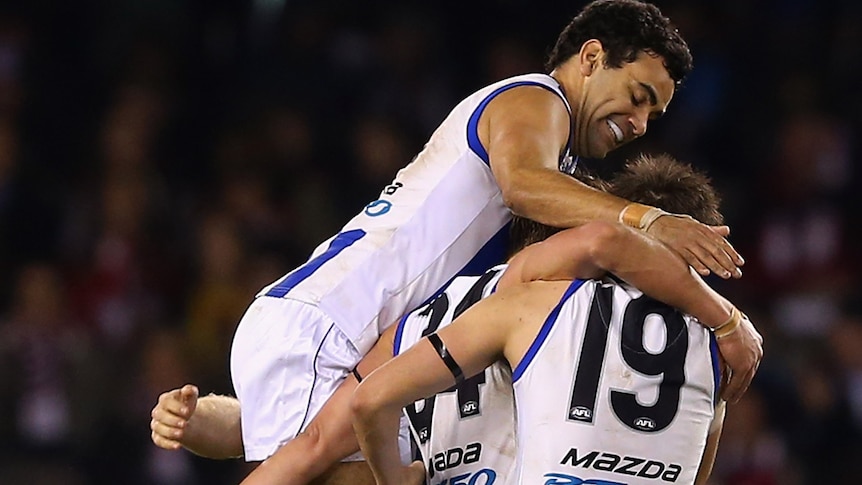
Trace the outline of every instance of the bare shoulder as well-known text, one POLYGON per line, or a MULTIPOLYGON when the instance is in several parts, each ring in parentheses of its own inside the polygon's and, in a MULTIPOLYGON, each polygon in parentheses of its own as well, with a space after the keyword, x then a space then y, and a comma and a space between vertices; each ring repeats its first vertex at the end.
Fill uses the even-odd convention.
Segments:
POLYGON ((568 111, 562 99, 556 94, 545 87, 534 85, 526 85, 506 90, 498 95, 488 104, 486 111, 492 118, 503 114, 510 115, 514 112, 520 116, 535 117, 551 117, 551 119, 562 118, 568 123, 568 111))
POLYGON ((572 281, 544 281, 539 280, 513 284, 503 289, 496 294, 501 306, 506 310, 517 316, 519 320, 529 319, 537 315, 545 315, 558 303, 560 298, 570 285, 572 281))

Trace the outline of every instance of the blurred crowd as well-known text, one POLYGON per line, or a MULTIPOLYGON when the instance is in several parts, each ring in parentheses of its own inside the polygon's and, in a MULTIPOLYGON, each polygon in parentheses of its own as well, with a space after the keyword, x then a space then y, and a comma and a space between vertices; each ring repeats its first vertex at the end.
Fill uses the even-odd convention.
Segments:
MULTIPOLYGON (((455 102, 479 87, 510 75, 539 71, 559 31, 585 3, 515 0, 438 1, 178 0, 59 2, 44 0, 4 0, 0 12, 0 484, 235 484, 249 469, 241 461, 211 462, 186 453, 157 450, 149 441, 149 412, 161 392, 194 381, 204 392, 233 393, 227 368, 232 329, 257 290, 298 264, 377 194, 415 154, 455 102)), ((862 4, 853 0, 673 0, 656 2, 680 29, 695 55, 695 70, 649 135, 603 160, 582 160, 590 169, 607 174, 636 152, 667 152, 708 172, 724 196, 723 211, 732 230, 731 241, 747 260, 741 281, 709 281, 751 317, 765 337, 765 357, 752 389, 740 403, 730 407, 712 484, 722 485, 860 484, 862 456, 862 271, 862 201, 857 160, 862 154, 862 4)))

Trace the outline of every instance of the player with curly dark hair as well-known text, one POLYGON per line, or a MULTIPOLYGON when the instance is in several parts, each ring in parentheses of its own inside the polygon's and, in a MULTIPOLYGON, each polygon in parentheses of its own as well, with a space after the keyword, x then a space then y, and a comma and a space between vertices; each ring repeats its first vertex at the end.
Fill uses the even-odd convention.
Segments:
MULTIPOLYGON (((249 461, 264 461, 244 483, 304 483, 323 472, 327 464, 343 459, 357 449, 350 430, 318 417, 327 401, 343 394, 342 387, 357 385, 349 373, 395 320, 428 299, 456 274, 476 274, 504 260, 506 227, 515 214, 554 227, 578 227, 592 221, 623 222, 662 241, 702 275, 712 272, 724 278, 741 276, 742 259, 725 239, 730 228, 712 226, 597 190, 567 175, 579 156, 599 158, 646 133, 648 123, 665 112, 679 83, 692 65, 687 46, 668 20, 653 5, 631 0, 601 0, 587 6, 563 34, 554 54, 551 72, 520 75, 481 88, 457 104, 416 157, 398 173, 388 186, 338 233, 317 248, 307 262, 261 290, 238 325, 231 350, 231 373, 238 400, 226 400, 223 406, 191 406, 197 395, 179 390, 165 394, 164 402, 188 402, 177 406, 157 405, 153 413, 152 440, 168 450, 183 446, 208 456, 242 456, 249 461), (209 430, 222 438, 219 448, 200 448, 207 435, 195 439, 194 429, 209 430)), ((731 368, 743 377, 759 361, 751 351, 736 351, 725 356, 731 368)))
POLYGON ((645 53, 662 58, 670 76, 678 86, 692 69, 692 57, 685 41, 667 17, 663 16, 657 7, 635 0, 600 0, 590 4, 567 25, 561 33, 546 63, 547 72, 551 72, 578 52, 588 40, 595 39, 601 43, 606 53, 604 61, 606 67, 619 68, 625 63, 634 62, 640 53, 645 53))

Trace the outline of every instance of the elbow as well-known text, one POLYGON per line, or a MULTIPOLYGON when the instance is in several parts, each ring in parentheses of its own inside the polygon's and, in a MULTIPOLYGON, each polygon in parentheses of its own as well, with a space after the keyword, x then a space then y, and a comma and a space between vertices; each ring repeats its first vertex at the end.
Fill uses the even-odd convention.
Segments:
POLYGON ((501 187, 501 190, 503 202, 509 209, 512 213, 518 216, 526 216, 525 206, 528 205, 527 199, 528 195, 527 191, 521 187, 514 184, 510 184, 505 187, 501 187))
POLYGON ((612 256, 625 249, 623 241, 625 238, 627 229, 619 224, 603 221, 594 221, 582 226, 582 233, 587 235, 584 243, 588 246, 588 255, 595 265, 606 271, 614 272, 616 259, 612 256))
POLYGON ((351 397, 350 408, 354 424, 361 422, 366 422, 370 420, 380 408, 379 393, 374 393, 372 389, 367 385, 367 382, 362 382, 356 389, 351 397))
POLYGON ((511 171, 504 174, 497 174, 497 183, 501 193, 504 204, 516 215, 521 216, 528 216, 525 211, 525 207, 529 204, 529 198, 531 197, 530 184, 525 182, 530 178, 525 174, 520 173, 517 171, 511 171))

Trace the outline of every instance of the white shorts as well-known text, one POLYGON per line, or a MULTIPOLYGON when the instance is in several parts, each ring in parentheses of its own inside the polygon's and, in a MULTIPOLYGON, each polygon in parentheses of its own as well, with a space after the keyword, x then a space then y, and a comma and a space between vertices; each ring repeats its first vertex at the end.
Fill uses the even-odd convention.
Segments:
MULTIPOLYGON (((241 407, 241 429, 246 461, 260 461, 269 457, 282 445, 291 440, 304 430, 362 357, 354 346, 328 316, 313 305, 295 300, 262 296, 255 299, 244 314, 235 332, 230 359, 232 382, 241 407)), ((409 444, 400 439, 402 454, 409 453, 409 444)), ((363 460, 358 453, 343 461, 363 460)), ((402 423, 402 436, 407 437, 402 423)))

